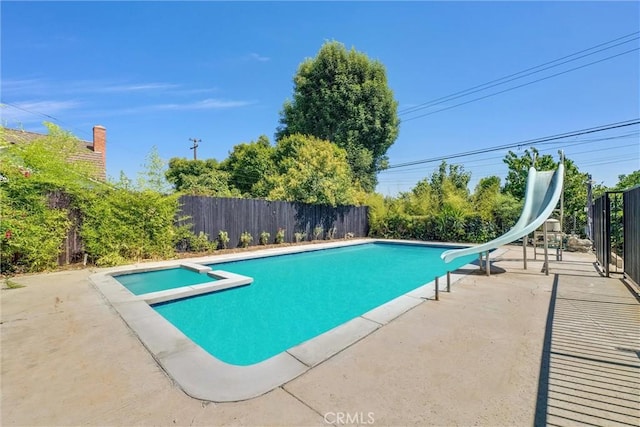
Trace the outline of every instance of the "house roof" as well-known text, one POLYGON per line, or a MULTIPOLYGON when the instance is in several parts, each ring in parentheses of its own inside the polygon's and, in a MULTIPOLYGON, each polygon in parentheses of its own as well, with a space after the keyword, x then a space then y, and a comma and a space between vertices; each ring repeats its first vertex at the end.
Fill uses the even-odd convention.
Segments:
MULTIPOLYGON (((94 147, 93 142, 78 140, 78 144, 81 149, 68 158, 72 161, 85 161, 95 165, 98 172, 95 177, 103 181, 106 181, 106 165, 102 153, 94 151, 94 147)), ((46 136, 48 136, 44 134, 15 129, 3 128, 4 140, 12 144, 27 144, 33 141, 46 136)))

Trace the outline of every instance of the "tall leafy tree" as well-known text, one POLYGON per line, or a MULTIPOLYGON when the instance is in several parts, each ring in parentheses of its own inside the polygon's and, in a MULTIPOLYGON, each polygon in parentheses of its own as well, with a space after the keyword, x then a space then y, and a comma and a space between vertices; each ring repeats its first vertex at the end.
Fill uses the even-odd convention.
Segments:
POLYGON ((278 140, 286 136, 298 133, 310 135, 336 144, 347 151, 347 158, 355 179, 368 191, 373 191, 377 182, 377 172, 386 167, 388 149, 396 140, 399 129, 399 119, 397 113, 397 103, 387 82, 385 66, 377 60, 371 60, 364 54, 353 49, 347 50, 343 44, 333 41, 324 44, 315 58, 307 59, 300 65, 294 78, 294 88, 293 99, 285 102, 276 136, 278 140))
POLYGON ((618 182, 614 188, 616 190, 626 190, 634 187, 640 185, 640 170, 637 170, 627 175, 625 174, 618 175, 618 182))
POLYGON ((311 136, 296 134, 280 139, 275 148, 276 173, 267 177, 261 184, 270 199, 333 205, 331 206, 351 204, 356 200, 356 189, 353 188, 351 171, 347 162, 345 150, 340 148, 329 142, 320 140, 311 136))
POLYGON ((178 191, 198 195, 219 196, 226 197, 239 194, 238 190, 234 191, 229 186, 229 173, 220 169, 219 163, 215 159, 199 160, 190 160, 183 158, 172 158, 169 162, 169 166, 165 175, 167 179, 174 187, 178 191))
POLYGON ((220 168, 229 173, 229 178, 230 186, 234 187, 244 194, 251 197, 265 197, 266 194, 261 193, 256 184, 266 177, 272 174, 275 168, 273 160, 274 150, 266 136, 261 135, 256 142, 242 143, 234 146, 228 157, 220 164, 220 168))
POLYGON ((531 147, 532 150, 526 149, 521 157, 510 150, 502 161, 507 164, 509 170, 505 181, 505 185, 503 191, 510 194, 519 200, 524 198, 527 179, 529 168, 532 166, 539 170, 552 170, 557 167, 556 163, 551 155, 547 154, 540 156, 538 151, 535 147, 531 147))

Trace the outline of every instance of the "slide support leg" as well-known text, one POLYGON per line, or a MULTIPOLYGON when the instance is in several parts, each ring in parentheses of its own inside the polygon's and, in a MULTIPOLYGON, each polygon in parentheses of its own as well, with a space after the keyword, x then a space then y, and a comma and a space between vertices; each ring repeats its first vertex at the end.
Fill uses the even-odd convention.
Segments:
POLYGON ((523 256, 524 270, 528 269, 527 268, 527 247, 528 235, 524 235, 526 236, 523 236, 523 256))
POLYGON ((489 256, 490 252, 488 250, 485 255, 486 256, 485 261, 486 276, 490 276, 490 261, 489 256))
POLYGON ((545 275, 549 275, 549 269, 548 248, 548 239, 547 226, 547 222, 545 221, 543 225, 543 229, 544 251, 544 267, 545 275))

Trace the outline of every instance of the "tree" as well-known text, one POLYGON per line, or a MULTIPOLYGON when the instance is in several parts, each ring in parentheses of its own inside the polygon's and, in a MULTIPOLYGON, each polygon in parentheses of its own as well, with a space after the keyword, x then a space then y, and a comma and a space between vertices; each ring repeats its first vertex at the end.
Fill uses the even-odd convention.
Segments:
POLYGON ((456 204, 461 206, 465 204, 469 195, 468 186, 471 176, 471 172, 465 172, 463 165, 449 165, 447 172, 447 165, 446 161, 442 161, 437 171, 432 174, 430 182, 433 196, 437 205, 441 208, 449 201, 456 200, 456 204))
POLYGON ((539 170, 554 170, 557 166, 552 156, 548 154, 540 156, 538 151, 535 147, 531 147, 531 152, 527 148, 521 157, 517 157, 519 156, 510 150, 503 160, 507 165, 509 169, 504 186, 503 191, 510 194, 519 200, 524 198, 527 179, 529 168, 532 166, 539 170))
POLYGON ((220 165, 220 169, 229 172, 229 185, 237 189, 242 193, 251 197, 264 197, 267 195, 261 193, 255 185, 267 176, 272 174, 275 168, 273 160, 274 150, 266 136, 261 135, 256 142, 242 143, 234 146, 228 157, 220 165))
POLYGON ((489 176, 491 177, 482 178, 476 186, 472 197, 475 210, 479 213, 480 217, 485 220, 492 220, 498 203, 498 197, 500 194, 500 178, 496 176, 489 176))
MULTIPOLYGON (((508 165, 509 170, 503 191, 514 196, 518 200, 524 200, 528 170, 532 163, 537 170, 553 170, 557 168, 557 164, 551 155, 547 154, 540 157, 537 150, 532 147, 531 151, 525 150, 523 156, 519 157, 514 153, 510 151, 503 161, 508 165), (535 156, 536 161, 532 162, 535 156)), ((588 179, 588 174, 582 173, 571 159, 564 158, 565 171, 563 192, 564 196, 564 215, 565 219, 574 218, 578 222, 586 222, 586 216, 584 209, 586 205, 586 183, 588 179)))
POLYGON ((297 133, 310 135, 336 144, 347 151, 347 158, 355 179, 368 191, 373 191, 377 182, 376 173, 386 167, 386 152, 396 139, 399 131, 399 120, 397 114, 397 104, 387 83, 385 67, 378 61, 371 59, 352 48, 349 52, 342 43, 332 41, 324 44, 315 58, 307 59, 300 65, 294 78, 293 100, 285 102, 276 136, 277 140, 297 133))
POLYGON ((297 134, 281 138, 276 145, 274 157, 278 172, 269 176, 259 184, 264 186, 260 191, 267 193, 269 199, 333 205, 345 205, 354 203, 357 189, 353 189, 351 171, 347 162, 346 151, 327 141, 323 141, 311 136, 297 134))
POLYGON ((624 174, 618 175, 618 182, 614 188, 614 190, 626 190, 634 187, 640 185, 640 170, 637 170, 627 175, 624 174))
POLYGON ((400 196, 405 202, 404 211, 411 215, 428 215, 433 213, 437 207, 435 200, 434 193, 431 185, 427 179, 423 179, 417 183, 415 187, 409 193, 403 194, 400 196))
MULTIPOLYGON (((167 193, 169 190, 169 184, 166 178, 166 173, 165 171, 167 162, 160 157, 157 147, 154 144, 145 159, 145 163, 141 172, 139 172, 137 186, 139 190, 149 190, 161 193, 167 193)), ((121 182, 124 182, 122 178, 121 176, 121 182)))
POLYGON ((586 223, 586 214, 584 210, 586 205, 587 195, 587 187, 588 173, 582 173, 571 159, 565 159, 564 202, 564 217, 567 219, 575 217, 576 221, 582 223, 586 223))
POLYGON ((495 226, 497 234, 502 234, 512 227, 521 212, 522 204, 510 194, 501 192, 500 183, 500 178, 496 176, 489 176, 491 177, 482 178, 476 186, 472 199, 474 208, 482 220, 492 222, 495 226))
POLYGON ((188 160, 184 158, 172 158, 169 162, 169 167, 165 174, 168 181, 173 184, 176 191, 197 195, 219 196, 224 197, 235 195, 239 195, 238 190, 234 191, 229 188, 229 173, 220 169, 218 162, 214 159, 200 160, 188 160))

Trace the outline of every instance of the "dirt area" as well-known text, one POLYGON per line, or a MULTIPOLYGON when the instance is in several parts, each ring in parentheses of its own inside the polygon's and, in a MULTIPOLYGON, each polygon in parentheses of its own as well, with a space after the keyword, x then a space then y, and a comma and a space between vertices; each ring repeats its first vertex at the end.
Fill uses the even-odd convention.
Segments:
MULTIPOLYGON (((258 398, 241 402, 221 404, 196 400, 185 395, 161 369, 133 333, 86 279, 94 270, 78 270, 20 277, 13 280, 25 287, 1 290, 1 425, 69 425, 345 425, 532 425, 541 418, 536 410, 552 411, 539 400, 549 310, 557 283, 568 277, 573 287, 614 287, 622 296, 627 290, 619 280, 600 278, 593 268, 592 254, 565 254, 565 262, 552 262, 550 277, 541 273, 541 261, 529 261, 529 270, 522 270, 522 248, 513 246, 494 264, 491 277, 473 273, 458 283, 450 294, 441 293, 440 301, 427 301, 294 380, 258 398)), ((631 351, 627 369, 636 373, 631 351)), ((638 307, 629 302, 631 317, 638 307)))

